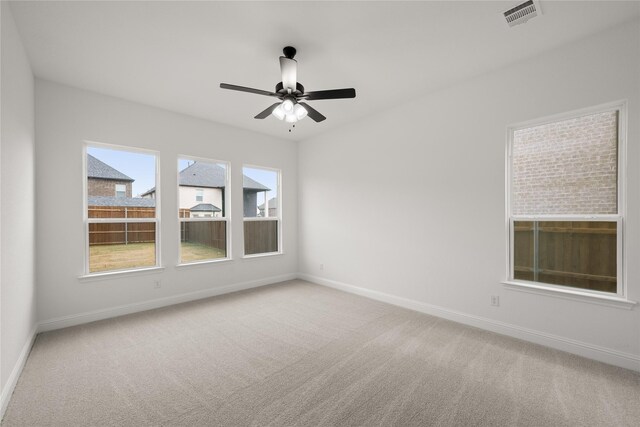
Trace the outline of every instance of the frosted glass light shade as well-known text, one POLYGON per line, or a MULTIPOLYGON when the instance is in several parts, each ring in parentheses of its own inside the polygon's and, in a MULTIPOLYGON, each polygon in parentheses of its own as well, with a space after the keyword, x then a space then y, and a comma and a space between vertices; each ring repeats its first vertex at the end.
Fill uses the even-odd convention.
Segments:
POLYGON ((272 111, 272 115, 276 117, 277 119, 282 120, 284 119, 285 115, 285 113, 282 107, 282 104, 278 106, 272 111))
POLYGON ((284 112, 288 114, 294 111, 294 102, 289 99, 285 99, 282 103, 281 105, 283 109, 284 112))
POLYGON ((300 120, 307 116, 307 111, 304 107, 299 104, 296 104, 294 107, 294 112, 298 120, 300 120))
POLYGON ((293 114, 286 114, 285 119, 286 122, 289 123, 293 123, 297 122, 298 119, 296 115, 292 113, 293 114))

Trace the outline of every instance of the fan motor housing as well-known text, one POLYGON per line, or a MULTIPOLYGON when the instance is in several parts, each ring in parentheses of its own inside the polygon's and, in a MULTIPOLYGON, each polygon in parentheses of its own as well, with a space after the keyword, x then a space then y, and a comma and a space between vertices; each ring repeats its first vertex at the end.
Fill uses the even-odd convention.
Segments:
MULTIPOLYGON (((286 90, 285 90, 282 82, 278 82, 275 88, 275 92, 278 93, 286 94, 286 90)), ((304 86, 301 84, 297 82, 296 85, 296 91, 292 93, 297 94, 303 94, 304 92, 304 86)))

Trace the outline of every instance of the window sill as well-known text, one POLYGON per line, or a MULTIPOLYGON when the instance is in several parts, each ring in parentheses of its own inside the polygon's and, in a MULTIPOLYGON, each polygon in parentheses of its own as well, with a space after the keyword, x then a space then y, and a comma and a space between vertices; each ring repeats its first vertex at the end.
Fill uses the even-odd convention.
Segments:
POLYGON ((213 259, 209 260, 197 261, 194 262, 177 264, 175 269, 181 269, 193 267, 201 267, 213 264, 222 263, 226 263, 234 260, 231 258, 223 258, 221 259, 213 259))
POLYGON ((143 268, 127 270, 112 271, 108 272, 92 273, 80 276, 79 275, 79 280, 83 282, 98 280, 104 280, 113 278, 142 275, 147 274, 156 274, 161 272, 166 269, 163 267, 150 267, 148 268, 143 268))
POLYGON ((267 257, 284 255, 284 252, 272 252, 270 253, 265 253, 257 254, 245 255, 241 258, 244 259, 262 258, 267 257))
POLYGON ((590 303, 600 305, 630 310, 634 308, 637 302, 615 295, 610 296, 606 295, 595 294, 578 290, 565 289, 557 288, 531 283, 512 281, 504 281, 502 282, 506 289, 514 291, 543 295, 558 298, 590 303))

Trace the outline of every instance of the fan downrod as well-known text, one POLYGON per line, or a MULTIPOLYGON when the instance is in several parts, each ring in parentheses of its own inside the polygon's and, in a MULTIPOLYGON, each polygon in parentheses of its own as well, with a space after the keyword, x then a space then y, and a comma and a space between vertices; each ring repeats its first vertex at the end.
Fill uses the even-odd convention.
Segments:
POLYGON ((285 48, 284 46, 283 52, 284 56, 289 59, 293 59, 295 57, 296 53, 297 52, 295 48, 291 46, 286 46, 285 48))

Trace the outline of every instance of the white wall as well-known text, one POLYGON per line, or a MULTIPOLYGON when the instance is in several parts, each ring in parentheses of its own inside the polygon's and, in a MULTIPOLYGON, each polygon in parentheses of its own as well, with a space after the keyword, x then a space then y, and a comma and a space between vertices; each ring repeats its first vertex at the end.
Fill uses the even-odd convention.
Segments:
POLYGON ((34 149, 34 78, 7 2, 0 2, 1 24, 1 138, 0 155, 1 159, 0 218, 0 271, 1 328, 0 333, 0 383, 2 387, 3 405, 12 385, 12 374, 20 362, 21 354, 30 341, 36 322, 35 271, 35 218, 34 149))
POLYGON ((312 279, 356 286, 461 313, 469 319, 479 318, 561 338, 567 342, 578 341, 576 345, 615 353, 635 364, 640 356, 640 307, 632 311, 582 302, 507 290, 500 283, 506 276, 505 213, 505 149, 506 125, 627 98, 629 109, 626 237, 628 296, 640 301, 640 163, 640 27, 637 21, 501 70, 485 75, 407 103, 396 108, 302 143, 299 149, 300 271, 312 279), (492 293, 501 297, 501 307, 490 307, 492 293))
MULTIPOLYGON (((49 82, 36 79, 36 157, 38 165, 36 180, 38 210, 37 225, 38 289, 39 319, 44 322, 54 319, 193 292, 209 290, 247 282, 278 279, 297 272, 297 147, 294 143, 265 136, 49 82), (82 146, 84 140, 157 150, 160 156, 161 250, 164 271, 156 274, 138 274, 101 280, 83 281, 84 244, 82 214, 82 146), (175 269, 178 258, 177 175, 176 166, 179 155, 217 159, 231 162, 232 261, 175 269), (284 255, 242 260, 242 162, 282 169, 284 198, 283 235, 284 255), (161 289, 154 289, 155 280, 161 280, 161 289)), ((58 322, 48 327, 58 327, 66 324, 58 322)))

